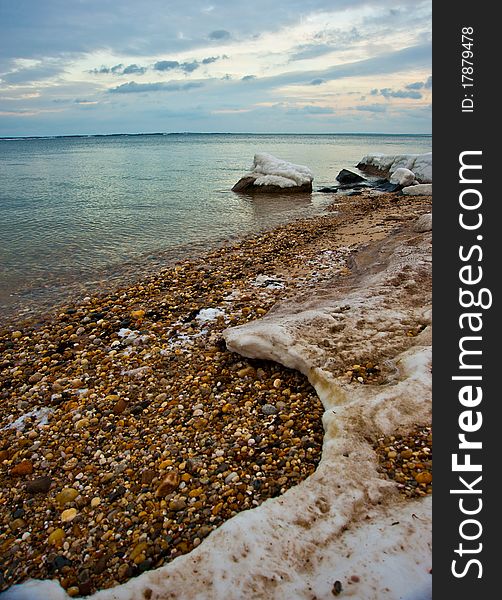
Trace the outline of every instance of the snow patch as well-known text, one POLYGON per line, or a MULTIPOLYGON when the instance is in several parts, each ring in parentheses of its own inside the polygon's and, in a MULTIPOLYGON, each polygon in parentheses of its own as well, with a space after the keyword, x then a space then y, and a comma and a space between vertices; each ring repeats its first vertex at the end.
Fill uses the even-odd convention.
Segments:
POLYGON ((205 323, 216 320, 220 317, 225 317, 225 313, 221 309, 215 308, 207 308, 205 309, 201 309, 197 315, 196 314, 196 319, 201 323, 205 323))
POLYGON ((49 417, 53 410, 48 407, 40 407, 32 410, 22 415, 10 424, 6 425, 3 429, 16 429, 21 432, 25 426, 25 421, 30 418, 38 421, 38 426, 47 425, 49 417))
POLYGON ((257 174, 258 176, 255 181, 255 185, 275 185, 281 187, 290 187, 303 185, 312 182, 314 178, 311 170, 306 166, 294 164, 278 158, 268 153, 255 154, 252 169, 252 174, 257 174))

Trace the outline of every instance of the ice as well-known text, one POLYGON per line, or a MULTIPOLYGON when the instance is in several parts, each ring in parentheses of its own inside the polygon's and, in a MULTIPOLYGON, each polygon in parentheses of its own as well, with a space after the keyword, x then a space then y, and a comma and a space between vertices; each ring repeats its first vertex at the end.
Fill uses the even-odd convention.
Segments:
POLYGON ((306 166, 294 164, 278 158, 268 153, 255 154, 251 173, 256 176, 255 185, 274 185, 284 188, 289 187, 300 186, 312 182, 314 178, 310 169, 306 166))
POLYGON ((362 170, 375 170, 384 176, 388 176, 399 168, 404 168, 408 169, 414 173, 417 181, 420 183, 432 183, 432 152, 428 153, 420 154, 387 155, 378 153, 365 155, 356 167, 362 170))

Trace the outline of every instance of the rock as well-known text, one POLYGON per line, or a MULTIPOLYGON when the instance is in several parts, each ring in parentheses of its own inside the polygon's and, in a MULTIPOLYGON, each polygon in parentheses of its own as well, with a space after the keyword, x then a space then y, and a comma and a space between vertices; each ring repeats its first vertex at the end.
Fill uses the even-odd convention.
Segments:
POLYGON ((360 170, 374 175, 387 176, 402 167, 411 170, 415 174, 416 180, 420 183, 432 183, 432 152, 428 153, 420 154, 385 155, 386 154, 369 154, 363 157, 356 167, 360 170))
POLYGON ((40 373, 35 373, 29 377, 29 383, 38 383, 43 377, 44 376, 40 373))
POLYGON ((55 500, 60 506, 64 506, 64 505, 73 501, 80 494, 77 490, 73 488, 65 488, 55 496, 55 500))
POLYGON ((163 480, 156 490, 155 495, 158 499, 166 496, 173 492, 178 486, 180 482, 180 476, 178 471, 172 469, 163 480))
POLYGON ((255 154, 253 164, 252 171, 244 176, 233 186, 232 191, 243 193, 272 193, 299 192, 310 193, 312 189, 313 174, 308 167, 291 163, 277 158, 269 154, 263 153, 261 154, 255 154))
POLYGON ((264 415, 268 415, 267 416, 276 414, 278 412, 276 407, 270 404, 265 404, 261 407, 261 411, 264 415))
POLYGON ((144 553, 144 551, 148 548, 148 544, 145 542, 139 542, 131 551, 129 555, 130 560, 135 561, 135 559, 139 556, 144 553))
POLYGON ((24 528, 26 526, 26 522, 21 518, 17 518, 9 522, 9 528, 14 532, 24 528))
POLYGON ((238 473, 234 472, 231 472, 225 479, 225 484, 227 484, 231 483, 239 478, 239 477, 238 473))
POLYGON ((402 188, 402 192, 404 195, 415 196, 423 195, 426 196, 432 196, 432 184, 420 184, 416 185, 413 185, 402 188))
POLYGON ((14 331, 13 333, 12 331, 11 337, 14 339, 20 339, 22 336, 23 335, 21 331, 14 331))
POLYGON ((389 181, 392 183, 403 187, 412 185, 415 180, 415 175, 411 170, 402 167, 395 170, 390 176, 389 181))
POLYGON ((414 222, 412 228, 414 232, 421 233, 427 232, 432 230, 432 213, 427 213, 422 215, 414 222))
POLYGON ((73 520, 77 515, 78 513, 77 509, 73 508, 71 508, 63 511, 61 515, 61 520, 64 522, 69 522, 73 520))
POLYGON ((27 482, 25 489, 29 493, 33 494, 42 493, 46 493, 49 491, 52 481, 51 477, 40 477, 27 482))
POLYGON ((423 483, 428 484, 432 482, 432 474, 429 472, 420 472, 415 476, 415 480, 419 483, 423 483))
POLYGON ((119 398, 119 399, 115 404, 113 408, 113 413, 117 415, 122 414, 127 407, 127 402, 121 398, 119 398))
POLYGON ((32 461, 28 460, 23 460, 12 468, 10 472, 11 476, 24 476, 33 473, 33 465, 32 461))
POLYGON ((141 483, 144 485, 150 485, 155 478, 158 474, 157 471, 150 469, 145 469, 141 474, 141 483))
POLYGON ((57 547, 61 546, 65 537, 65 533, 63 529, 59 528, 57 529, 56 529, 49 535, 48 539, 48 543, 49 545, 53 545, 57 547))
POLYGON ((342 169, 336 177, 336 180, 343 184, 353 184, 363 182, 367 180, 363 177, 346 169, 342 169))
POLYGON ((186 500, 183 498, 177 498, 179 499, 174 499, 169 502, 169 510, 176 511, 180 511, 185 509, 186 507, 186 500))

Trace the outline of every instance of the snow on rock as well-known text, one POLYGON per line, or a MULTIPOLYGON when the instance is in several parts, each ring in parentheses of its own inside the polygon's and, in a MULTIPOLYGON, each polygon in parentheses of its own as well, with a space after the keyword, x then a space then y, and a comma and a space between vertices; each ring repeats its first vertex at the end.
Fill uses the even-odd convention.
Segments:
POLYGON ((311 171, 308 167, 291 163, 277 158, 270 154, 264 153, 259 154, 255 154, 251 172, 245 175, 233 186, 232 190, 236 192, 263 191, 293 191, 312 192, 312 187, 313 175, 311 171))
POLYGON ((422 195, 432 195, 432 184, 419 184, 417 185, 411 185, 403 188, 401 192, 405 195, 415 196, 422 195))
MULTIPOLYGON (((364 600, 426 600, 431 597, 431 498, 406 501, 399 496, 395 484, 381 476, 370 438, 405 431, 417 423, 428 423, 431 416, 431 286, 430 233, 418 234, 411 228, 397 230, 382 240, 371 243, 354 255, 352 274, 342 279, 320 281, 315 290, 302 290, 296 298, 285 299, 259 320, 224 331, 228 348, 249 357, 274 360, 306 373, 324 404, 323 422, 325 435, 321 462, 314 474, 279 497, 268 500, 255 509, 241 512, 210 534, 197 548, 160 568, 145 573, 117 587, 97 592, 89 600, 122 600, 182 598, 186 600, 240 600, 246 598, 276 600, 331 598, 334 584, 340 581, 344 596, 364 600), (379 363, 385 380, 379 385, 353 381, 344 374, 353 363, 371 361, 379 363)), ((28 583, 10 588, 4 600, 62 600, 68 597, 53 582, 28 583)))
POLYGON ((363 157, 357 166, 361 170, 375 175, 387 177, 399 168, 405 168, 410 170, 415 174, 416 180, 420 183, 432 183, 432 152, 428 153, 422 154, 387 155, 385 154, 369 154, 363 157))
POLYGON ((389 181, 393 184, 401 186, 412 186, 416 178, 414 173, 410 170, 406 168, 397 168, 391 175, 389 181))

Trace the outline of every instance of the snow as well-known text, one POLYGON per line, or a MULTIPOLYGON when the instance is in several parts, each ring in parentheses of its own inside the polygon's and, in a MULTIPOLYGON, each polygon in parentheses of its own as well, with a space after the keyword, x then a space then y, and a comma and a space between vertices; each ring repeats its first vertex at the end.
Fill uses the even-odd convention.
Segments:
POLYGON ((24 429, 25 425, 25 421, 29 418, 31 418, 38 421, 38 426, 47 425, 49 416, 53 411, 48 407, 40 407, 32 410, 22 415, 10 424, 6 425, 3 429, 10 429, 14 428, 20 431, 24 429))
MULTIPOLYGON (((374 450, 368 440, 381 433, 388 435, 431 420, 431 314, 428 284, 430 277, 430 232, 419 236, 410 227, 356 253, 355 276, 342 285, 333 285, 332 281, 319 282, 315 295, 307 289, 295 298, 283 300, 263 318, 223 332, 229 349, 250 357, 275 360, 306 373, 324 404, 323 424, 325 432, 321 462, 314 474, 281 496, 268 500, 256 508, 238 514, 210 534, 197 548, 158 569, 144 573, 122 585, 95 593, 91 600, 121 600, 182 598, 186 600, 240 600, 246 598, 284 600, 332 597, 334 581, 341 581, 344 597, 359 600, 428 600, 431 596, 431 497, 406 502, 398 495, 395 484, 380 475, 374 450), (354 383, 344 375, 348 364, 379 355, 387 377, 380 385, 354 383), (408 337, 407 330, 420 325, 421 332, 408 337)), ((66 595, 55 582, 28 583, 10 588, 4 600, 68 600, 66 595)), ((218 309, 202 309, 214 317, 218 309)))
POLYGON ((312 182, 314 178, 312 172, 308 167, 288 162, 267 153, 255 154, 251 174, 257 176, 254 183, 256 185, 274 185, 282 188, 300 186, 312 182))
POLYGON ((402 186, 408 186, 412 185, 416 178, 414 173, 410 170, 406 168, 398 168, 391 174, 390 178, 390 182, 402 186))
POLYGON ((416 180, 420 183, 432 183, 432 152, 428 153, 418 154, 387 155, 378 153, 365 155, 357 166, 362 170, 375 170, 383 175, 387 176, 395 171, 399 168, 405 168, 410 170, 415 174, 416 180))
POLYGON ((225 314, 221 309, 215 308, 207 308, 205 309, 201 309, 197 315, 196 314, 196 319, 201 323, 205 323, 216 320, 217 318, 226 316, 225 314))

